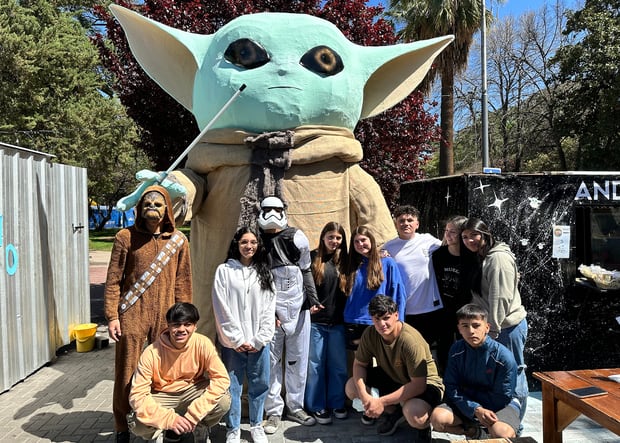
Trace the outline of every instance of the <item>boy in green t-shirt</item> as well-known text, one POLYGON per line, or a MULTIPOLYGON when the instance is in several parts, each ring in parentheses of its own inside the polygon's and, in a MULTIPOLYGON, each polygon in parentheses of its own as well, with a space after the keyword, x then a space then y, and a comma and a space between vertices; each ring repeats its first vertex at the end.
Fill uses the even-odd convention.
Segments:
POLYGON ((398 319, 398 307, 392 298, 382 295, 376 295, 369 303, 369 312, 372 317, 374 328, 367 328, 362 335, 353 365, 353 377, 348 380, 345 390, 350 399, 359 399, 364 407, 363 424, 372 424, 378 419, 377 432, 381 435, 392 435, 405 419, 416 432, 415 442, 431 442, 430 415, 433 409, 441 402, 444 388, 428 345, 419 332, 398 319), (372 397, 371 388, 377 388, 380 397, 372 397), (373 357, 378 366, 372 367, 373 357))

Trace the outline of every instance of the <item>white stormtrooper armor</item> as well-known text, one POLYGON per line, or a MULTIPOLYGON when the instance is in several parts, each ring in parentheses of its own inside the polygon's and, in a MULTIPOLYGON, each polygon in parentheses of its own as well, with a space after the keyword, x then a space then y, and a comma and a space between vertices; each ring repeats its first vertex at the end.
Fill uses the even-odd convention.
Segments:
POLYGON ((283 416, 285 404, 290 411, 303 410, 308 361, 308 352, 310 337, 310 316, 309 307, 319 304, 311 272, 311 264, 309 242, 306 236, 302 231, 288 225, 284 204, 280 198, 271 196, 262 200, 258 223, 263 241, 269 254, 276 292, 276 315, 279 322, 271 342, 270 351, 271 366, 270 371, 270 387, 264 406, 267 416, 283 416), (286 388, 285 400, 281 396, 283 383, 286 388))
POLYGON ((286 229, 288 222, 284 205, 281 199, 272 195, 271 197, 266 197, 261 203, 261 210, 258 219, 258 225, 262 230, 279 229, 286 229))

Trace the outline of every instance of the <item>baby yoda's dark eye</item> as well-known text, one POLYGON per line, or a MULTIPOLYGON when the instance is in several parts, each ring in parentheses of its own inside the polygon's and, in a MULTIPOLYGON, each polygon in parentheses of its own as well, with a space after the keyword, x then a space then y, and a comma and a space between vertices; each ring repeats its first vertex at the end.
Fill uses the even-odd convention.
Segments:
POLYGON ((335 75, 342 71, 344 67, 341 57, 332 49, 326 46, 318 46, 311 49, 303 55, 300 61, 300 64, 311 71, 326 76, 330 76, 335 75))
POLYGON ((247 38, 243 38, 232 42, 225 51, 224 56, 228 61, 235 65, 249 69, 253 69, 262 66, 270 61, 270 57, 264 48, 257 43, 247 38))

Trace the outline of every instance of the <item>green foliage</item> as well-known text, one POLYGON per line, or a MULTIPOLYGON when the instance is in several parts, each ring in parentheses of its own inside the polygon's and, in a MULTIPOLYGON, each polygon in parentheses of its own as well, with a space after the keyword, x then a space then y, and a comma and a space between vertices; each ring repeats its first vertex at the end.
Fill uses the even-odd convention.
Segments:
POLYGON ((89 250, 94 251, 111 251, 113 244, 115 235, 119 229, 100 229, 102 230, 89 231, 89 250))
POLYGON ((88 168, 89 184, 88 194, 100 204, 111 204, 134 187, 133 172, 151 164, 145 155, 133 148, 138 138, 137 128, 117 99, 101 93, 106 87, 97 52, 86 35, 89 30, 69 10, 81 11, 79 4, 60 8, 58 3, 42 0, 0 3, 0 141, 55 155, 57 162, 88 168))
POLYGON ((620 109, 620 77, 617 70, 620 65, 620 0, 587 0, 583 9, 569 14, 565 33, 579 36, 580 40, 576 44, 564 46, 557 53, 555 59, 560 68, 560 77, 564 84, 563 92, 558 103, 558 108, 561 113, 560 125, 565 135, 574 137, 577 141, 577 153, 579 169, 620 170, 620 158, 617 154, 617 147, 620 140, 620 121, 617 114, 620 109))
MULTIPOLYGON (((89 250, 102 251, 111 251, 116 233, 120 230, 118 227, 113 229, 107 229, 93 230, 89 231, 89 250)), ((190 238, 190 225, 185 226, 177 227, 180 231, 184 233, 188 239, 189 242, 190 238)))

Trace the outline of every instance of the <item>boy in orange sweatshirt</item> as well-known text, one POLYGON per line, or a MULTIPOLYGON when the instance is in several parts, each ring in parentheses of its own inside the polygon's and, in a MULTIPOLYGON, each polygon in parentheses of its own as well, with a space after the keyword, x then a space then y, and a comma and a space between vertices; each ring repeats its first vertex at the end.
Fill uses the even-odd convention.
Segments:
POLYGON ((163 440, 164 430, 169 438, 181 436, 181 441, 191 433, 202 434, 195 441, 206 440, 205 432, 212 426, 218 423, 230 407, 231 400, 228 390, 230 383, 228 373, 213 344, 206 336, 195 332, 199 316, 198 311, 195 306, 189 303, 176 303, 166 313, 167 328, 155 342, 147 347, 142 354, 132 381, 129 401, 132 411, 128 420, 130 431, 146 440, 163 440))

